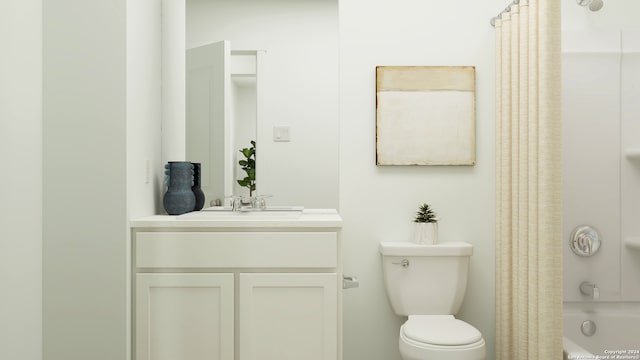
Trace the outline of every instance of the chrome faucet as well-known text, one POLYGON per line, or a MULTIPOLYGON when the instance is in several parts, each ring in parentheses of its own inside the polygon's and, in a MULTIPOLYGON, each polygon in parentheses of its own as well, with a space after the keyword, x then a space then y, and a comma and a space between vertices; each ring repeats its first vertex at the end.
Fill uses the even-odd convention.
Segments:
POLYGON ((599 298, 599 289, 596 284, 588 281, 583 281, 580 285, 579 287, 580 291, 583 295, 590 296, 592 300, 598 300, 599 298))
POLYGON ((232 204, 232 211, 242 212, 257 211, 261 211, 266 209, 266 198, 271 196, 269 195, 259 195, 251 197, 239 196, 232 195, 230 196, 232 204))

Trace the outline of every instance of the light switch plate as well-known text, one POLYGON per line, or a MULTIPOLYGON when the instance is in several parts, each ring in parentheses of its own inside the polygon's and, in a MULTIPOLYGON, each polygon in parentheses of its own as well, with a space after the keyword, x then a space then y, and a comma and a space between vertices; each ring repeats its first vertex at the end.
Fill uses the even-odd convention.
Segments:
POLYGON ((276 142, 289 142, 290 140, 290 127, 288 126, 274 126, 273 131, 273 141, 276 142))

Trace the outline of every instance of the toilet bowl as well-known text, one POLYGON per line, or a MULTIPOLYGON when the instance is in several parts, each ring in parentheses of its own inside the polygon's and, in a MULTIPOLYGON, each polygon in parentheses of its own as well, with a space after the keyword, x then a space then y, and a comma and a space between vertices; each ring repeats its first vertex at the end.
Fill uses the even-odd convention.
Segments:
POLYGON ((485 342, 480 332, 469 324, 457 319, 450 315, 416 315, 411 317, 401 326, 399 340, 399 350, 404 360, 483 360, 486 356, 486 347, 485 342))
POLYGON ((399 341, 399 350, 403 360, 484 360, 486 356, 486 344, 479 330, 467 323, 454 317, 461 307, 466 290, 469 261, 473 251, 472 245, 464 242, 427 245, 404 242, 381 242, 379 248, 382 257, 384 281, 390 304, 396 314, 409 318, 400 328, 399 341))

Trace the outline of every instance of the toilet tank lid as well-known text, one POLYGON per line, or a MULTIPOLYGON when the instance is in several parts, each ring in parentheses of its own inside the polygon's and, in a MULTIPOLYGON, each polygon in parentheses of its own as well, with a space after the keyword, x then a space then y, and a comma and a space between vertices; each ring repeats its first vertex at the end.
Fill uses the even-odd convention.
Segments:
POLYGON ((473 252, 473 247, 471 244, 464 242, 454 242, 442 243, 430 245, 418 244, 411 242, 380 242, 379 247, 379 251, 382 255, 391 256, 471 256, 473 252))

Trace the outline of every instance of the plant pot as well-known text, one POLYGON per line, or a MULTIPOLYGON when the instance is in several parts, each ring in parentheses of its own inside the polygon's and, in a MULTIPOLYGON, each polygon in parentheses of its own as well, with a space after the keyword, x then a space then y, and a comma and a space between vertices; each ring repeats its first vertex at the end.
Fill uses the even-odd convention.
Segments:
POLYGON ((432 245, 438 243, 438 228, 437 223, 414 223, 414 242, 418 244, 432 245))

